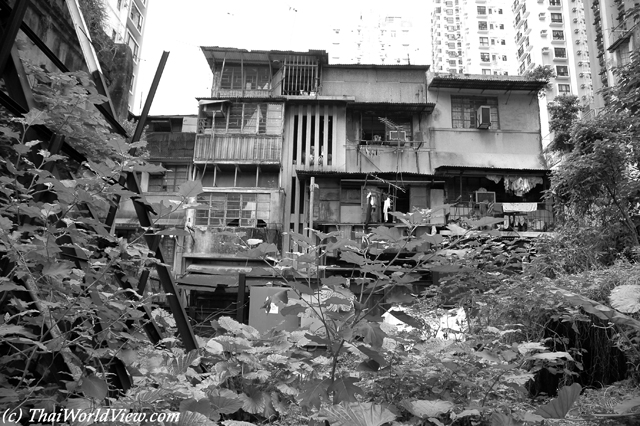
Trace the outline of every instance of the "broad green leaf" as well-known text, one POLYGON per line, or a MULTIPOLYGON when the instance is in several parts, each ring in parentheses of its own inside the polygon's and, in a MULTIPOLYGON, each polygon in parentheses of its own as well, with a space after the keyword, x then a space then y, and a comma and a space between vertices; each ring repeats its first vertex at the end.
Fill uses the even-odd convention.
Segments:
POLYGON ((186 373, 189 367, 199 358, 198 351, 194 349, 187 354, 176 357, 171 363, 171 373, 177 375, 186 373))
POLYGON ((345 376, 335 379, 326 391, 330 392, 334 392, 334 396, 333 400, 334 404, 345 402, 357 402, 356 394, 364 395, 363 389, 355 385, 355 383, 361 380, 357 378, 345 376))
POLYGON ((70 276, 73 268, 72 264, 69 262, 47 262, 44 266, 42 272, 43 275, 49 277, 61 278, 65 278, 70 276))
POLYGON ((319 408, 323 400, 326 400, 328 387, 329 387, 331 383, 329 379, 322 380, 318 379, 315 379, 308 382, 302 387, 298 396, 300 405, 307 407, 312 407, 319 408))
POLYGON ((216 426, 216 423, 204 415, 203 414, 189 411, 185 411, 180 413, 180 417, 178 422, 172 423, 172 426, 216 426))
POLYGON ((178 194, 183 197, 195 197, 199 194, 202 193, 203 189, 201 181, 188 181, 178 186, 178 194))
POLYGON ((263 258, 268 255, 278 252, 276 245, 272 243, 268 244, 267 243, 263 243, 248 251, 242 252, 242 256, 243 255, 250 258, 263 258))
POLYGON ((314 290, 310 287, 304 284, 300 283, 296 281, 288 282, 290 283, 288 284, 298 292, 302 294, 313 295, 315 294, 314 290))
POLYGON ((504 380, 507 382, 514 383, 521 385, 525 385, 528 381, 533 379, 536 375, 529 373, 525 373, 521 374, 504 376, 504 380))
POLYGON ((327 408, 323 408, 321 415, 329 420, 332 426, 380 426, 393 421, 397 416, 383 406, 368 402, 366 403, 358 403, 334 405, 327 408))
POLYGON ((11 230, 13 227, 13 222, 10 220, 4 217, 1 217, 0 215, 0 229, 7 230, 11 230))
POLYGON ((583 308, 587 312, 596 316, 601 319, 610 321, 616 324, 628 326, 640 330, 640 321, 625 315, 609 307, 603 305, 595 301, 561 288, 554 287, 549 290, 555 294, 559 294, 569 302, 577 305, 583 308))
MULTIPOLYGON (((236 412, 243 407, 244 404, 237 394, 232 398, 228 396, 223 395, 219 392, 215 392, 208 395, 211 406, 213 410, 221 414, 232 414, 236 412)), ((234 392, 229 392, 232 394, 234 392)))
POLYGON ((264 395, 264 392, 257 388, 251 387, 247 389, 247 393, 239 394, 239 399, 243 402, 242 409, 245 411, 252 414, 262 414, 266 407, 266 403, 264 395))
POLYGON ((394 310, 389 310, 388 313, 399 320, 408 325, 415 328, 420 329, 422 328, 422 323, 418 320, 402 311, 394 310))
POLYGON ((381 329, 379 323, 367 321, 366 320, 360 322, 354 327, 353 334, 364 338, 364 342, 374 347, 381 347, 384 341, 384 337, 387 337, 386 333, 381 329))
POLYGON ((384 357, 380 352, 367 347, 363 345, 361 345, 357 346, 357 348, 371 359, 375 360, 379 365, 379 366, 383 366, 387 365, 387 363, 384 357))
POLYGON ((565 358, 572 361, 573 359, 569 353, 565 352, 546 352, 544 353, 540 353, 529 356, 528 359, 537 359, 553 361, 561 358, 565 358))
POLYGON ((380 226, 372 230, 372 235, 371 239, 378 241, 386 241, 392 243, 400 241, 404 239, 398 228, 393 227, 391 228, 384 226, 380 226))
POLYGON ((525 342, 518 344, 518 351, 522 354, 526 354, 535 350, 548 350, 548 348, 543 344, 539 342, 525 342))
POLYGON ((24 116, 24 121, 27 126, 31 126, 40 125, 46 124, 47 120, 51 117, 44 111, 40 110, 36 108, 31 108, 24 116))
POLYGON ((8 324, 4 323, 5 324, 0 324, 0 337, 3 337, 11 335, 19 335, 34 339, 37 338, 30 330, 23 326, 17 325, 8 324))
POLYGON ((298 314, 306 312, 309 308, 301 305, 299 304, 293 304, 295 305, 290 305, 283 307, 280 311, 281 314, 285 316, 290 315, 298 315, 298 314))
POLYGON ((523 423, 515 419, 511 415, 507 415, 497 412, 493 412, 493 413, 490 419, 491 421, 491 426, 519 426, 523 423))
POLYGON ((580 395, 582 388, 578 383, 575 383, 570 386, 566 386, 559 390, 557 398, 555 398, 545 405, 539 407, 534 413, 546 418, 560 419, 565 417, 566 415, 580 395))
POLYGON ((357 371, 376 372, 380 371, 380 364, 376 361, 372 359, 368 359, 368 360, 361 362, 356 368, 357 371))
POLYGON ((218 420, 219 414, 213 409, 209 399, 205 398, 198 400, 193 398, 189 398, 182 401, 180 403, 179 409, 181 413, 186 411, 203 414, 205 416, 214 420, 218 420))
POLYGON ((81 389, 85 396, 98 400, 104 400, 108 393, 108 386, 106 382, 102 379, 96 376, 89 376, 82 379, 81 389))
POLYGON ((367 259, 361 255, 355 253, 350 251, 341 251, 340 254, 340 258, 344 261, 350 263, 356 264, 360 266, 362 266, 368 263, 367 259))
POLYGON ((620 402, 613 407, 613 411, 616 413, 621 414, 625 413, 639 406, 640 406, 640 397, 636 397, 620 402))
POLYGON ((482 227, 489 226, 500 223, 503 223, 504 219, 502 218, 496 218, 485 216, 478 220, 465 220, 465 222, 474 228, 478 228, 482 227))
POLYGON ((632 284, 627 285, 620 285, 612 290, 609 299, 612 307, 623 313, 635 313, 640 311, 640 285, 632 284))
POLYGON ((409 400, 403 400, 401 403, 402 406, 414 415, 422 419, 426 419, 432 417, 436 417, 450 411, 454 408, 454 404, 450 401, 436 400, 417 400, 413 401, 409 400))

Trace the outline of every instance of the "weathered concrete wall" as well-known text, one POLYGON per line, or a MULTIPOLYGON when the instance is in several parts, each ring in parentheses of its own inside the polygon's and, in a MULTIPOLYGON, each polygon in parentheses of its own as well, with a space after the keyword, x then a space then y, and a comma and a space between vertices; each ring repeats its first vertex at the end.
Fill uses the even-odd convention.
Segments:
POLYGON ((476 167, 511 168, 536 169, 543 168, 542 151, 538 105, 538 98, 536 94, 527 92, 481 91, 465 90, 464 95, 498 97, 498 115, 500 130, 464 129, 452 129, 451 95, 460 95, 458 91, 441 89, 428 92, 429 101, 437 100, 436 107, 429 119, 429 130, 425 143, 434 151, 431 157, 431 166, 433 170, 441 165, 476 167))
POLYGON ((356 97, 356 102, 397 102, 414 103, 425 102, 425 89, 426 77, 425 70, 416 70, 397 68, 388 69, 372 68, 341 68, 323 67, 322 96, 339 96, 348 95, 356 97))

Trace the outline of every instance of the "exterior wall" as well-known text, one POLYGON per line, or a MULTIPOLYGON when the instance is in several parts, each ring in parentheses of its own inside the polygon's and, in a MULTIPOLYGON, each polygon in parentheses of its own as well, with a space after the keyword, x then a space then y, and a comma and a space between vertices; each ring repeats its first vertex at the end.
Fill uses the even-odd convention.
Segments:
POLYGON ((413 103, 426 102, 425 90, 426 76, 425 78, 426 67, 409 71, 398 68, 387 69, 371 67, 364 68, 334 67, 328 66, 323 69, 322 90, 322 96, 355 96, 356 102, 378 102, 413 103))
POLYGON ((441 89, 437 92, 430 89, 429 98, 438 100, 436 106, 430 117, 429 126, 428 145, 434 150, 430 165, 432 170, 443 165, 453 166, 537 169, 545 168, 541 158, 542 150, 539 121, 531 118, 538 115, 538 99, 536 94, 508 93, 493 91, 465 90, 465 95, 498 97, 498 113, 500 130, 460 129, 452 129, 451 95, 460 95, 459 91, 441 89))
POLYGON ((136 101, 137 79, 140 62, 143 43, 147 12, 150 0, 106 0, 104 3, 107 10, 108 19, 105 31, 112 38, 115 43, 121 43, 129 45, 132 51, 134 60, 133 75, 128 94, 128 100, 129 110, 133 109, 136 101), (138 10, 142 17, 142 23, 141 27, 132 21, 132 15, 131 11, 135 8, 138 10), (137 53, 133 50, 131 38, 138 45, 137 53))

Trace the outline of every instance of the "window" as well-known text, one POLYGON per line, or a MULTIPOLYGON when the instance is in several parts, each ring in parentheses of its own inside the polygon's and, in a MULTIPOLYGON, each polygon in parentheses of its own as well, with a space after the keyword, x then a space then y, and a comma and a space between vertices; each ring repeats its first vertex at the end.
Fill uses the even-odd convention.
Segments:
POLYGON ((564 40, 564 34, 563 30, 553 30, 552 33, 553 40, 564 40))
POLYGON ((127 31, 126 43, 131 49, 133 56, 134 62, 138 62, 139 58, 138 56, 139 54, 139 46, 135 39, 131 33, 131 32, 127 31))
POLYGON ((448 63, 449 61, 449 65, 455 67, 457 64, 458 63, 454 60, 449 60, 448 63))
POLYGON ((129 92, 133 94, 134 92, 136 76, 137 75, 133 74, 132 77, 130 84, 129 92))
POLYGON ((519 74, 523 74, 525 72, 526 66, 524 62, 520 65, 519 70, 519 74))
POLYGON ((453 15, 453 10, 451 9, 447 9, 446 12, 447 15, 453 15))
POLYGON ((491 69, 482 69, 482 74, 485 75, 490 75, 491 73, 491 69))
POLYGON ((476 128, 477 112, 480 106, 487 105, 491 107, 491 124, 490 129, 499 129, 498 108, 498 100, 494 97, 479 97, 473 96, 471 97, 451 95, 452 111, 452 128, 476 128))
POLYGON ((558 92, 561 94, 569 94, 571 93, 571 89, 569 84, 558 84, 558 92))
POLYGON ((503 39, 502 39, 500 44, 502 45, 506 45, 506 41, 503 39))
POLYGON ((495 41, 497 41, 495 39, 491 39, 491 45, 495 45, 495 41))
POLYGON ((489 38, 487 37, 480 37, 480 46, 484 47, 488 47, 489 45, 489 38))
POLYGON ((485 15, 487 14, 486 7, 484 6, 477 6, 477 14, 480 15, 485 15))
POLYGON ((565 77, 569 75, 568 70, 568 66, 556 66, 556 72, 557 76, 561 77, 565 77))
POLYGON ((227 116, 216 114, 214 130, 218 133, 233 133, 256 134, 277 134, 281 132, 282 124, 282 105, 278 104, 254 103, 233 103, 230 107, 227 116))
POLYGON ((504 24, 500 24, 499 27, 499 29, 503 30, 504 28, 504 24))
POLYGON ((489 53, 481 53, 481 61, 484 62, 490 62, 490 57, 489 53))
POLYGON ((629 48, 630 44, 628 40, 619 45, 619 47, 615 50, 618 62, 618 66, 623 66, 629 64, 630 60, 630 52, 629 48))
POLYGON ((506 55, 502 55, 502 61, 507 61, 507 56, 506 55))
POLYGON ((270 194, 256 193, 203 193, 197 196, 197 202, 200 206, 196 210, 195 225, 214 226, 259 227, 265 227, 270 217, 270 194))
POLYGON ((487 30, 487 21, 478 21, 478 30, 487 30))
POLYGON ((564 48, 554 48, 554 57, 557 58, 566 58, 566 49, 564 48))
POLYGON ((452 24, 454 23, 454 18, 452 17, 447 17, 446 19, 447 23, 452 24))
POLYGON ((498 14, 503 14, 503 10, 502 9, 498 9, 498 14))
POLYGON ((524 46, 520 46, 520 48, 518 50, 518 57, 521 57, 524 53, 524 46))
POLYGON ((561 0, 549 0, 549 5, 552 6, 561 6, 561 0))
POLYGON ((453 42, 449 43, 448 44, 448 48, 450 49, 454 49, 456 48, 456 44, 453 42))
POLYGON ((162 174, 150 174, 149 177, 147 192, 177 192, 180 185, 188 181, 189 165, 175 165, 164 163, 161 164, 167 170, 162 174))
POLYGON ((521 15, 522 14, 518 13, 515 18, 515 25, 517 26, 521 20, 521 15))
POLYGON ((561 13, 551 13, 551 22, 554 23, 561 23, 563 22, 562 15, 561 13))
POLYGON ((132 3, 131 6, 129 17, 132 22, 139 32, 142 32, 144 18, 135 3, 132 3))

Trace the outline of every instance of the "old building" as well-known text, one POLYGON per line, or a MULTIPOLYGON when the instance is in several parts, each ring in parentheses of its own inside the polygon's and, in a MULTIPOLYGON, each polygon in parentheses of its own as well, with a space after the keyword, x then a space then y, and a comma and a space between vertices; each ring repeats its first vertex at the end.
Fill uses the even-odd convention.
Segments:
MULTIPOLYGON (((151 156, 168 170, 161 176, 142 176, 148 198, 163 198, 186 180, 201 180, 204 191, 197 196, 197 205, 179 216, 165 218, 161 225, 184 227, 189 234, 175 238, 173 263, 182 287, 189 292, 189 301, 198 322, 222 309, 233 310, 246 302, 237 296, 240 288, 256 295, 268 284, 277 285, 278 281, 261 262, 241 256, 249 240, 260 240, 274 245, 280 257, 299 250, 288 237, 289 230, 308 235, 309 228, 340 233, 365 245, 362 237, 373 227, 397 222, 391 212, 410 212, 448 205, 424 223, 422 232, 447 232, 447 224, 467 218, 498 217, 503 221, 497 228, 507 236, 536 236, 552 227, 552 215, 541 194, 548 184, 546 168, 541 159, 542 150, 537 93, 546 83, 515 76, 430 74, 426 65, 399 65, 329 64, 326 52, 252 51, 230 48, 202 47, 213 73, 212 96, 200 100, 197 118, 154 117, 149 135, 151 156), (163 127, 175 134, 163 138, 154 133, 163 127)), ((261 292, 244 318, 250 317, 265 300, 261 292)), ((337 254, 327 259, 326 271, 331 271, 331 262, 338 262, 337 254)))

